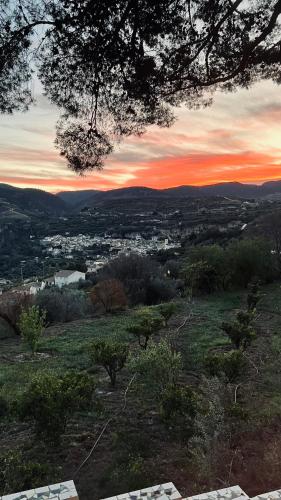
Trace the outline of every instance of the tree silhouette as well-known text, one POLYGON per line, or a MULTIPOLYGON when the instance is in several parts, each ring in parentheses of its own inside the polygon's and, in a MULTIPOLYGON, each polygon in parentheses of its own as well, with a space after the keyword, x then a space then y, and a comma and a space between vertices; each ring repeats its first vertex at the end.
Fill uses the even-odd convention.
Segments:
POLYGON ((239 87, 247 87, 259 79, 272 79, 279 84, 281 55, 279 16, 281 12, 281 0, 183 0, 0 0, 0 111, 9 113, 27 108, 33 100, 31 83, 32 75, 36 72, 50 101, 61 109, 62 115, 58 123, 56 144, 72 169, 78 172, 102 167, 104 157, 112 151, 114 143, 129 135, 143 133, 148 125, 170 126, 173 121, 173 107, 182 103, 190 107, 209 104, 216 89, 231 91, 239 87))

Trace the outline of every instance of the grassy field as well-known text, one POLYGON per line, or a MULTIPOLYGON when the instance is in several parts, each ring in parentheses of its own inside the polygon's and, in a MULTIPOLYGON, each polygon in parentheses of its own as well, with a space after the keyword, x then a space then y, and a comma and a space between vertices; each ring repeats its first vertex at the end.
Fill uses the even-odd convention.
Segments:
MULTIPOLYGON (((131 343, 132 348, 137 348, 135 339, 126 331, 132 312, 124 313, 51 326, 46 330, 39 347, 39 354, 33 359, 18 337, 1 335, 0 344, 0 392, 12 400, 23 391, 36 372, 42 370, 52 370, 60 372, 71 369, 89 371, 95 375, 104 408, 99 417, 91 415, 74 417, 69 426, 61 449, 43 454, 44 458, 55 463, 61 474, 59 480, 72 478, 75 470, 88 453, 107 416, 115 413, 122 405, 124 389, 128 380, 126 368, 120 375, 116 390, 112 390, 102 369, 91 365, 88 353, 88 345, 94 338, 115 336, 131 343)), ((125 435, 126 446, 122 444, 123 453, 131 457, 132 453, 137 454, 136 458, 130 466, 134 472, 134 479, 140 473, 139 481, 143 487, 161 482, 174 481, 182 493, 192 494, 209 487, 221 487, 217 478, 211 478, 210 484, 195 483, 189 470, 186 451, 160 424, 153 412, 144 412, 136 397, 129 395, 127 413, 114 421, 112 428, 106 433, 93 458, 75 479, 82 499, 91 500, 123 492, 124 487, 134 489, 135 483, 130 484, 129 477, 132 472, 127 463, 125 472, 117 468, 116 462, 120 462, 120 435, 125 435), (141 437, 142 443, 147 443, 147 449, 141 458, 136 451, 144 446, 136 438, 141 437)), ((272 422, 281 417, 281 370, 280 366, 281 344, 281 290, 280 283, 263 287, 263 297, 259 305, 256 323, 258 334, 250 353, 254 365, 245 384, 246 404, 252 413, 251 430, 261 425, 269 432, 265 436, 261 433, 251 437, 252 449, 248 449, 247 436, 241 446, 247 454, 247 471, 233 468, 231 483, 239 484, 252 494, 273 489, 276 485, 269 473, 265 484, 261 482, 256 462, 256 456, 261 447, 266 461, 266 448, 278 441, 272 422)), ((247 292, 243 290, 216 294, 195 299, 192 303, 182 299, 178 303, 178 310, 167 328, 157 335, 158 339, 165 335, 173 338, 177 348, 182 354, 184 369, 187 375, 191 372, 202 375, 204 355, 211 349, 223 349, 230 343, 221 330, 221 322, 233 318, 237 310, 245 306, 247 292)), ((4 425, 0 440, 0 447, 16 446, 21 442, 31 452, 31 430, 20 424, 8 422, 4 425)), ((32 453, 39 460, 43 450, 33 443, 32 453)), ((277 432, 281 435, 281 425, 277 432)))
POLYGON ((23 391, 27 384, 35 373, 39 370, 52 370, 60 372, 73 369, 84 370, 88 368, 90 364, 88 353, 88 347, 91 341, 99 337, 105 337, 116 336, 129 342, 130 336, 126 330, 130 314, 125 314, 92 319, 88 319, 64 324, 60 324, 47 328, 38 348, 39 353, 33 359, 30 355, 26 347, 19 338, 13 336, 5 339, 1 342, 0 365, 0 387, 2 387, 2 391, 9 399, 13 399, 18 393, 23 391))
MULTIPOLYGON (((33 360, 26 347, 19 338, 11 335, 1 341, 0 388, 12 399, 18 391, 22 391, 32 375, 38 370, 47 369, 61 371, 72 369, 84 370, 89 368, 90 364, 88 353, 88 347, 92 340, 101 337, 108 338, 113 336, 128 342, 135 343, 135 338, 126 331, 132 315, 131 311, 123 314, 110 315, 99 318, 88 319, 52 326, 47 328, 38 348, 39 353, 33 360)), ((200 369, 201 362, 206 351, 210 348, 228 343, 227 338, 223 336, 220 327, 222 320, 228 317, 233 309, 239 308, 243 299, 243 294, 230 293, 210 296, 202 299, 196 299, 192 304, 182 300, 178 302, 178 312, 170 323, 169 331, 163 331, 157 336, 165 335, 173 332, 186 318, 190 316, 186 324, 180 331, 180 347, 184 360, 185 365, 189 365, 189 369, 200 369)))

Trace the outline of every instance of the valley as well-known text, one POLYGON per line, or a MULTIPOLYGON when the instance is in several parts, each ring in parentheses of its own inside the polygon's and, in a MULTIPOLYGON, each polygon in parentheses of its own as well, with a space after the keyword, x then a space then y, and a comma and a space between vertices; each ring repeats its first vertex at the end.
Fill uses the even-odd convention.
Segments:
MULTIPOLYGON (((250 194, 252 187, 245 191, 237 182, 237 186, 218 185, 204 189, 184 187, 160 191, 143 188, 132 188, 103 192, 93 192, 63 193, 56 196, 36 190, 22 190, 8 186, 0 186, 0 278, 18 282, 22 279, 38 279, 49 276, 56 270, 67 268, 74 263, 85 264, 88 260, 90 269, 94 268, 95 261, 106 262, 120 252, 135 251, 151 255, 162 251, 169 252, 179 251, 189 241, 225 241, 232 235, 237 236, 254 220, 281 207, 281 200, 261 197, 247 199, 237 196, 229 197, 235 188, 238 193, 250 194), (218 191, 227 195, 219 196, 218 191), (87 243, 83 242, 86 237, 87 243)), ((276 192, 280 183, 276 183, 276 192)))

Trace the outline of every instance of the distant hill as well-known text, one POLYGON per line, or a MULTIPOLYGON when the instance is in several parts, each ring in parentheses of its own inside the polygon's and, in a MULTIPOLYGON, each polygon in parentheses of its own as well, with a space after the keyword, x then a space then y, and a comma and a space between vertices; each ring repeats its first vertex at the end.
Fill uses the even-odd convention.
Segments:
POLYGON ((29 188, 25 189, 18 188, 5 184, 0 184, 0 199, 2 203, 4 202, 9 204, 11 208, 11 211, 17 210, 19 212, 24 214, 37 213, 59 214, 67 210, 67 206, 64 201, 57 197, 57 196, 42 190, 29 188))
POLYGON ((105 204, 114 200, 119 200, 147 199, 198 197, 215 197, 220 196, 227 197, 248 199, 266 197, 276 194, 281 193, 281 181, 270 181, 259 186, 254 184, 244 184, 237 182, 221 183, 203 186, 181 186, 159 190, 145 187, 133 187, 123 188, 106 191, 87 190, 83 191, 58 193, 60 197, 78 209, 80 209, 86 206, 91 207, 105 204), (71 201, 67 200, 68 196, 71 201))
POLYGON ((68 204, 74 206, 82 202, 83 202, 101 191, 95 190, 82 190, 80 191, 64 191, 57 193, 57 197, 58 197, 68 204))
POLYGON ((28 216, 33 213, 60 214, 69 210, 74 211, 80 210, 85 207, 104 206, 108 204, 117 203, 119 199, 123 203, 137 201, 141 204, 142 199, 148 207, 150 199, 156 201, 162 199, 214 197, 220 196, 234 198, 252 199, 253 198, 268 198, 281 195, 281 180, 265 182, 261 185, 248 184, 244 184, 237 182, 221 183, 203 186, 181 186, 159 190, 145 187, 134 187, 122 188, 106 191, 93 190, 67 191, 61 192, 56 195, 37 189, 28 188, 24 189, 17 188, 6 184, 0 184, 0 215, 5 213, 8 216, 18 217, 22 214, 28 216))

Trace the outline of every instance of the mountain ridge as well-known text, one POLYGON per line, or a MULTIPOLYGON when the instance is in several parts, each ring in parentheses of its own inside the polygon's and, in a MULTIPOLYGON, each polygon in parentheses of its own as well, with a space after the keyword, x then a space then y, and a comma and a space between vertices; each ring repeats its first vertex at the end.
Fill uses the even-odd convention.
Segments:
POLYGON ((0 201, 10 204, 12 210, 16 208, 24 213, 33 213, 60 214, 67 210, 67 206, 62 199, 55 195, 43 190, 32 188, 18 188, 8 184, 0 183, 0 201))
POLYGON ((109 203, 128 200, 128 202, 135 200, 139 201, 143 200, 148 204, 149 200, 172 199, 192 197, 226 197, 242 199, 265 198, 275 196, 281 197, 281 180, 275 181, 267 181, 260 185, 250 184, 245 184, 238 182, 232 182, 211 184, 203 186, 197 186, 185 185, 161 189, 155 189, 143 186, 136 186, 114 189, 106 191, 94 190, 64 191, 56 194, 52 194, 43 190, 32 188, 19 188, 6 184, 0 183, 0 200, 3 205, 3 211, 7 204, 7 209, 9 212, 9 203, 11 211, 20 210, 18 211, 29 216, 30 213, 60 215, 69 211, 75 211, 80 210, 86 207, 92 208, 96 205, 105 205, 109 203))
POLYGON ((116 199, 122 199, 126 198, 131 199, 143 197, 147 198, 149 197, 153 198, 170 197, 174 198, 181 197, 208 197, 212 196, 233 197, 246 199, 253 198, 259 198, 281 193, 281 180, 275 181, 267 181, 260 185, 252 184, 245 184, 238 182, 224 182, 199 186, 185 185, 161 189, 155 189, 142 186, 136 186, 114 189, 106 191, 92 190, 85 190, 57 193, 57 196, 64 199, 67 192, 71 200, 71 205, 82 208, 88 205, 90 207, 99 202, 116 199))

